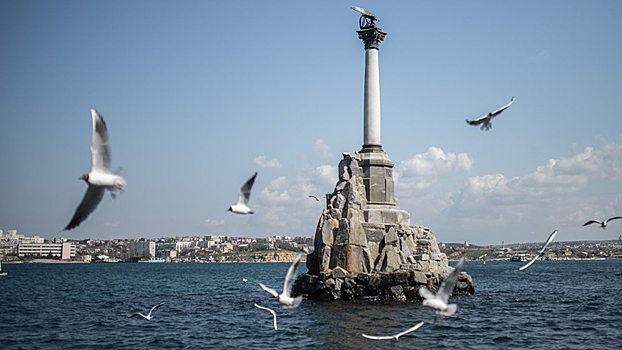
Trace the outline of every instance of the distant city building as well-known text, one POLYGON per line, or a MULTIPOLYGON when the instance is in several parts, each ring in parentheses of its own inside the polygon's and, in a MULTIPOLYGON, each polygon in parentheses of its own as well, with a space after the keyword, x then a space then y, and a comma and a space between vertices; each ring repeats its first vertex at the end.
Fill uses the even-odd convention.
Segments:
POLYGON ((153 241, 139 241, 137 242, 130 242, 129 247, 129 254, 130 258, 150 258, 156 256, 156 243, 153 241))
POLYGON ((177 242, 175 246, 175 250, 179 252, 183 252, 187 251, 191 249, 193 245, 193 242, 189 241, 179 241, 181 242, 177 242))
POLYGON ((26 236, 18 234, 17 230, 12 229, 6 231, 6 234, 0 229, 0 254, 5 255, 17 255, 18 246, 21 244, 33 243, 38 244, 44 244, 44 238, 37 236, 26 236))
POLYGON ((76 256, 76 246, 68 242, 61 243, 20 243, 18 247, 18 257, 46 257, 50 256, 56 258, 60 257, 63 260, 68 260, 76 256))

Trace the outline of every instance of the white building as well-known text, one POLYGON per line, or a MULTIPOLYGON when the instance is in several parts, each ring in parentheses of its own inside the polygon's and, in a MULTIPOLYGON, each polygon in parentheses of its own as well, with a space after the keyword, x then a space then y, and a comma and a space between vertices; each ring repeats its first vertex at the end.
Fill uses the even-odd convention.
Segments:
POLYGON ((76 256, 76 246, 68 242, 62 243, 20 243, 18 246, 18 257, 42 257, 44 258, 51 255, 53 257, 59 257, 64 260, 67 260, 76 256))
POLYGON ((178 241, 180 242, 176 242, 175 249, 178 252, 184 252, 189 250, 193 247, 193 243, 195 242, 187 241, 178 241))
POLYGON ((139 241, 137 242, 130 242, 129 246, 129 250, 130 258, 150 258, 156 256, 156 242, 152 241, 139 241))

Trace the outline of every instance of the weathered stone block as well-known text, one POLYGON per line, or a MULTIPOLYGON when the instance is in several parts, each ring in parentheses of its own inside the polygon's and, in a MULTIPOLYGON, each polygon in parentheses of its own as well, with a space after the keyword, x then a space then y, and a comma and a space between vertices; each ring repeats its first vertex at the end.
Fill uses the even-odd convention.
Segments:
POLYGON ((334 219, 329 219, 324 221, 324 224, 322 228, 321 235, 321 244, 326 245, 332 245, 334 241, 333 229, 336 221, 338 226, 338 221, 334 219))
POLYGON ((398 237, 394 227, 390 227, 388 231, 385 236, 385 245, 397 245, 398 241, 398 237))
POLYGON ((406 243, 406 237, 402 236, 403 237, 399 237, 399 247, 404 256, 405 257, 409 257, 413 255, 412 251, 410 249, 406 243))
POLYGON ((363 268, 366 273, 371 272, 374 265, 374 260, 372 257, 370 249, 368 247, 364 247, 366 248, 363 248, 363 268))
POLYGON ((329 269, 330 265, 330 260, 332 247, 330 246, 321 247, 318 256, 320 264, 320 268, 319 271, 325 271, 329 269))
POLYGON ((392 299, 398 301, 406 301, 406 296, 405 296, 403 287, 401 285, 397 285, 390 288, 392 299))
POLYGON ((332 270, 331 275, 334 278, 343 278, 347 276, 348 275, 348 271, 338 266, 332 270))
POLYGON ((371 242, 380 243, 384 238, 385 231, 382 229, 375 229, 367 228, 366 231, 366 238, 368 242, 371 242))
POLYGON ((347 244, 342 250, 342 254, 341 261, 345 263, 344 267, 350 274, 364 273, 369 272, 365 269, 365 265, 363 262, 363 247, 347 244))
POLYGON ((399 269, 400 265, 401 265, 400 258, 397 248, 394 246, 386 246, 384 250, 386 253, 382 271, 385 272, 393 272, 399 269))
POLYGON ((363 247, 367 247, 367 243, 366 234, 360 221, 358 217, 354 217, 350 220, 349 235, 349 244, 355 245, 363 247))
POLYGON ((369 249, 369 257, 371 262, 371 266, 373 267, 376 265, 376 261, 378 258, 379 253, 380 255, 380 246, 378 243, 372 242, 367 242, 367 249, 369 249))
POLYGON ((393 274, 395 284, 407 284, 408 282, 409 272, 407 271, 398 271, 393 274))
POLYGON ((427 283, 427 277, 425 273, 420 271, 411 271, 410 274, 411 279, 414 284, 422 285, 426 285, 427 283))
POLYGON ((335 245, 342 245, 349 244, 349 222, 347 219, 343 218, 338 221, 338 227, 336 231, 334 242, 335 245))

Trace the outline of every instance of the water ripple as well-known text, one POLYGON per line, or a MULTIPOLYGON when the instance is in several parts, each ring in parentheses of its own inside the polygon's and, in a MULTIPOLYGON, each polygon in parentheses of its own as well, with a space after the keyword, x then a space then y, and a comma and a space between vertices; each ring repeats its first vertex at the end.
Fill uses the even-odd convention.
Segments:
POLYGON ((289 264, 130 264, 4 265, 9 275, 0 279, 0 341, 3 349, 198 349, 395 349, 492 349, 507 348, 530 349, 567 349, 618 348, 622 341, 622 315, 619 311, 619 291, 622 286, 622 279, 613 275, 622 269, 622 260, 608 260, 595 262, 569 262, 543 261, 521 274, 517 265, 509 262, 467 263, 465 269, 475 281, 477 295, 452 299, 460 308, 454 317, 438 320, 432 311, 415 302, 391 302, 381 303, 337 302, 329 303, 306 301, 293 312, 281 308, 255 283, 259 281, 279 289, 289 264), (380 335, 395 334, 421 321, 427 322, 418 331, 401 337, 399 343, 362 338, 361 333, 380 335), (166 305, 155 311, 153 321, 127 317, 132 312, 146 312, 159 301, 166 305), (253 302, 274 308, 278 315, 279 331, 274 331, 270 315, 254 307, 253 302), (248 284, 241 283, 242 277, 250 279, 248 284))

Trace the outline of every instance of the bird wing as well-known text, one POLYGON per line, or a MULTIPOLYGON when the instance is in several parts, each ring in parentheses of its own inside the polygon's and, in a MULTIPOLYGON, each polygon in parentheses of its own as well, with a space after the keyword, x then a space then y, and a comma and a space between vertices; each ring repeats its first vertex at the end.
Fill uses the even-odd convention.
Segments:
POLYGON ((92 162, 91 171, 108 173, 111 165, 111 152, 109 142, 109 138, 106 124, 102 116, 93 108, 91 110, 93 127, 93 131, 91 147, 92 162))
POLYGON ((518 270, 522 271, 526 269, 534 263, 544 252, 547 246, 552 242, 556 235, 558 231, 554 230, 550 235, 547 240, 537 254, 526 264, 520 268, 518 270))
POLYGON ((464 264, 464 258, 461 258, 458 263, 454 269, 450 274, 441 284, 436 294, 436 298, 441 300, 445 303, 447 303, 449 297, 452 293, 454 288, 457 281, 458 276, 461 272, 463 268, 464 264))
POLYGON ((472 125, 478 125, 484 122, 485 120, 490 118, 491 117, 487 114, 486 114, 474 120, 468 121, 470 120, 466 120, 467 124, 472 125))
POLYGON ((238 205, 242 204, 247 206, 250 198, 252 186, 253 186, 255 179, 257 175, 256 171, 255 174, 241 187, 238 200, 238 205))
POLYGON ((588 221, 581 226, 585 226, 596 223, 599 224, 601 224, 601 222, 595 220, 592 220, 588 221))
POLYGON ((610 221, 618 219, 622 219, 622 216, 615 216, 617 217, 612 217, 606 220, 607 223, 610 221))
POLYGON ((275 331, 276 330, 278 330, 277 323, 277 316, 274 310, 271 309, 266 307, 261 306, 257 304, 254 304, 255 307, 265 310, 269 311, 273 316, 273 322, 275 331))
POLYGON ((81 202, 77 208, 71 220, 64 230, 70 230, 80 225, 95 209, 102 199, 104 195, 105 189, 99 186, 89 185, 87 189, 81 202))
POLYGON ((425 287, 421 287, 418 292, 420 296, 426 299, 435 299, 436 297, 436 295, 430 291, 425 287))
POLYGON ((558 231, 556 230, 554 230, 550 235, 547 240, 542 247, 538 253, 538 255, 539 255, 543 254, 548 245, 552 242, 556 235, 558 231))
POLYGON ((395 335, 396 339, 397 339, 401 336, 414 331, 420 328, 424 323, 425 322, 421 322, 416 325, 406 330, 395 335))
POLYGON ((156 309, 164 305, 164 303, 160 303, 152 307, 149 313, 150 314, 156 309))
POLYGON ((388 340, 396 338, 393 336, 374 336, 363 334, 362 335, 362 336, 369 339, 378 340, 388 340))
POLYGON ((540 256, 540 254, 536 254, 529 262, 520 268, 518 269, 521 271, 525 270, 526 269, 534 263, 540 256))
POLYGON ((129 317, 131 318, 132 317, 140 316, 146 319, 147 317, 141 313, 134 313, 128 316, 129 317))
POLYGON ((288 270, 285 278, 284 285, 282 293, 287 296, 290 296, 290 290, 295 278, 296 273, 299 263, 301 259, 301 255, 299 254, 296 259, 289 268, 288 270))
POLYGON ((510 106, 512 105, 515 99, 515 97, 512 97, 509 103, 505 105, 494 111, 490 112, 491 117, 495 117, 501 113, 510 106))
POLYGON ((278 297, 279 294, 278 293, 276 290, 266 286, 264 284, 260 283, 258 283, 260 287, 275 297, 278 297))

